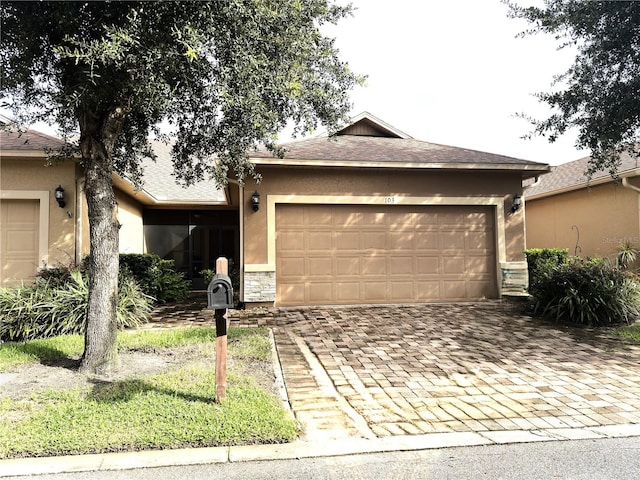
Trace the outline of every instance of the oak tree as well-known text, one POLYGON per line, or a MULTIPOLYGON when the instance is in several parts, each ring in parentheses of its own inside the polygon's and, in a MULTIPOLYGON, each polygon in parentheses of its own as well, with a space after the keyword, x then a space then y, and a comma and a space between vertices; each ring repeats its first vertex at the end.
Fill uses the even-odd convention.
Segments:
POLYGON ((538 94, 538 99, 552 107, 552 114, 545 120, 533 120, 534 133, 546 136, 551 142, 574 126, 578 130, 577 147, 591 150, 591 157, 587 173, 589 177, 598 171, 609 171, 614 177, 620 164, 620 154, 626 152, 633 156, 638 156, 638 141, 640 137, 640 1, 627 1, 544 0, 543 7, 525 7, 508 2, 511 16, 527 20, 531 26, 523 35, 542 33, 554 35, 559 42, 559 48, 574 46, 577 52, 574 62, 568 70, 556 77, 554 91, 538 94))
POLYGON ((150 135, 166 138, 168 128, 173 142, 172 155, 177 176, 186 184, 212 177, 220 186, 233 177, 241 180, 254 172, 245 155, 259 143, 279 153, 275 136, 292 120, 299 134, 317 128, 318 122, 335 129, 351 110, 347 92, 360 80, 339 57, 332 40, 321 33, 323 23, 334 23, 351 12, 351 8, 334 5, 333 0, 242 0, 135 2, 62 2, 56 1, 24 2, 3 0, 0 4, 1 35, 0 52, 0 93, 5 104, 19 122, 45 121, 57 124, 64 139, 80 138, 69 146, 76 149, 84 174, 90 231, 90 288, 82 371, 106 374, 117 366, 115 312, 118 270, 118 224, 112 178, 113 171, 132 180, 140 179, 141 159, 154 156, 149 143, 150 135))

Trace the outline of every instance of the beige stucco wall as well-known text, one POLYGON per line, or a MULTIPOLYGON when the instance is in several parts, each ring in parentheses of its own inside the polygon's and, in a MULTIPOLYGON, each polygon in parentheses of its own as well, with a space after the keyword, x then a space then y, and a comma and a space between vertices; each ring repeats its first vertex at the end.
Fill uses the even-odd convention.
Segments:
POLYGON ((44 260, 47 265, 70 264, 75 261, 76 245, 76 179, 78 172, 76 163, 69 161, 46 167, 46 159, 42 157, 11 158, 3 157, 0 160, 0 188, 3 196, 18 195, 11 192, 48 192, 48 246, 44 260), (59 184, 65 189, 66 207, 60 208, 54 197, 54 190, 59 184))
POLYGON ((513 194, 522 192, 520 174, 474 171, 460 172, 426 171, 401 171, 390 169, 356 169, 334 168, 272 167, 260 166, 256 169, 262 174, 262 182, 257 185, 252 181, 247 181, 244 191, 244 264, 265 264, 269 262, 267 233, 268 229, 268 196, 296 196, 303 195, 357 197, 363 202, 386 199, 393 201, 406 201, 412 197, 428 198, 447 204, 447 198, 455 198, 458 204, 464 204, 466 198, 470 204, 484 198, 500 198, 504 213, 505 258, 500 260, 511 262, 524 260, 524 227, 522 211, 511 214, 511 202, 513 194), (261 194, 261 210, 253 213, 250 199, 255 189, 261 194))
POLYGON ((141 204, 129 196, 116 189, 115 191, 118 204, 118 220, 121 226, 119 233, 119 248, 121 253, 144 253, 143 218, 143 209, 141 204))
POLYGON ((577 253, 582 256, 610 257, 623 240, 630 240, 640 246, 639 213, 639 193, 612 182, 606 184, 538 199, 526 200, 526 230, 527 248, 567 248, 570 254, 577 253))

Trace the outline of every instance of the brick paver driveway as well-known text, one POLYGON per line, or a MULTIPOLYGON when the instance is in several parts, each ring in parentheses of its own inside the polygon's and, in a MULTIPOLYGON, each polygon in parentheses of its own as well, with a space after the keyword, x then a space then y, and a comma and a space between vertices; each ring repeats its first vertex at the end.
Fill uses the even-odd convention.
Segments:
POLYGON ((583 330, 544 324, 495 303, 477 304, 286 308, 262 311, 234 312, 233 317, 243 324, 267 324, 273 328, 291 404, 300 421, 311 430, 334 429, 340 423, 346 435, 382 436, 441 432, 556 429, 640 423, 640 347, 583 330))

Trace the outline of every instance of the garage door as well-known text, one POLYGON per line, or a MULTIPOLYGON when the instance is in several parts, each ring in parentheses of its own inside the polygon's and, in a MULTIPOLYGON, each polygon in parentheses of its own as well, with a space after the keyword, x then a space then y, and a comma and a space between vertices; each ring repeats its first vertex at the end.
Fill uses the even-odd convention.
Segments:
POLYGON ((497 294, 494 221, 494 209, 490 207, 456 206, 380 206, 278 205, 276 211, 277 240, 276 245, 276 301, 278 305, 310 305, 449 301, 495 298, 497 294))
POLYGON ((39 262, 38 254, 39 250, 39 200, 1 200, 0 205, 0 254, 2 269, 0 277, 0 284, 4 286, 18 284, 22 281, 28 281, 32 280, 36 272, 39 262))

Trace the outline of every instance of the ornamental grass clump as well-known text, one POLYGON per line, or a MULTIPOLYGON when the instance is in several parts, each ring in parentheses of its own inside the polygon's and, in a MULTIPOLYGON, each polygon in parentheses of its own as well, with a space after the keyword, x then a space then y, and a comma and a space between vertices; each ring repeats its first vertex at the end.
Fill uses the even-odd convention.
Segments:
MULTIPOLYGON (((25 285, 15 288, 0 288, 0 341, 23 341, 69 334, 80 334, 84 332, 88 300, 88 281, 79 270, 71 270, 65 280, 38 278, 33 285, 25 285)), ((119 289, 116 315, 119 329, 139 325, 147 320, 152 308, 152 298, 144 294, 131 277, 121 276, 119 280, 119 289)))
POLYGON ((577 258, 570 259, 567 263, 538 271, 535 279, 530 286, 530 292, 534 298, 533 308, 535 313, 545 318, 565 323, 579 324, 589 326, 605 326, 632 322, 640 316, 640 285, 633 274, 621 270, 602 261, 577 258))

